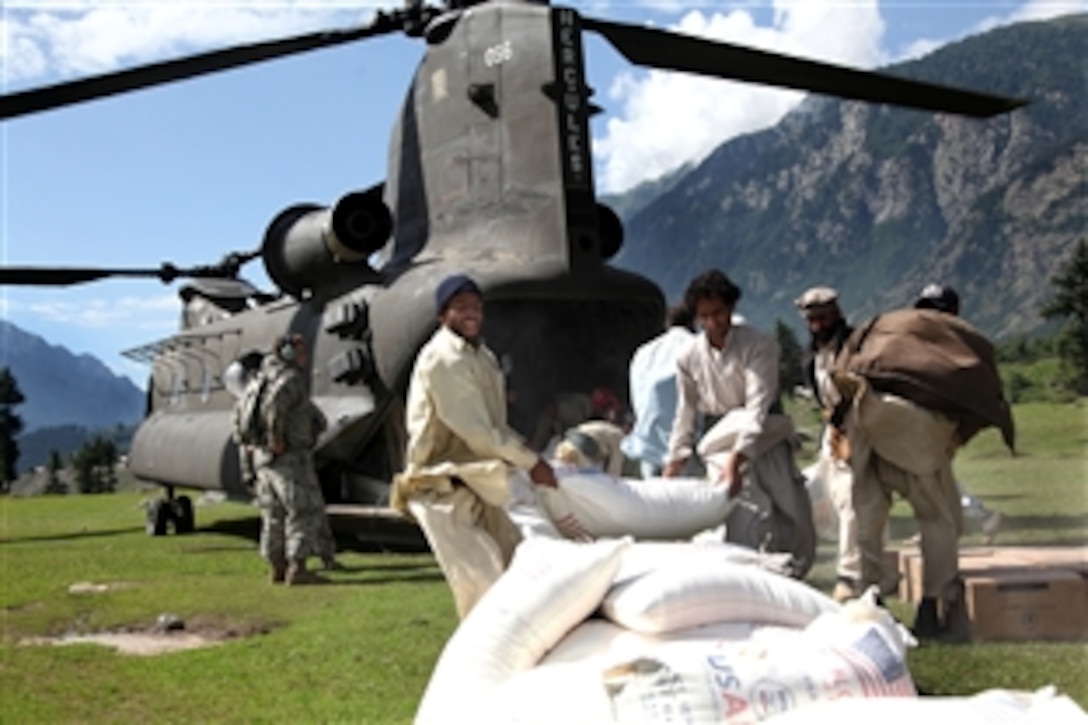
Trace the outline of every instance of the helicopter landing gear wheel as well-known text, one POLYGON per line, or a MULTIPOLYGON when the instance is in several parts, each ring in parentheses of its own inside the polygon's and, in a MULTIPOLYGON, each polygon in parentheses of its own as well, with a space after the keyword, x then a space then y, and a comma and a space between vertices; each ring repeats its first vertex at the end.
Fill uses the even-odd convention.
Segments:
POLYGON ((146 531, 149 536, 165 536, 172 523, 175 534, 186 534, 195 531, 195 517, 192 500, 187 496, 173 497, 173 489, 169 489, 166 497, 150 502, 147 507, 146 531))
POLYGON ((171 512, 174 523, 174 529, 176 534, 184 534, 193 532, 195 528, 195 518, 192 501, 190 497, 182 495, 172 501, 171 512))
POLYGON ((164 499, 160 499, 150 502, 147 508, 146 517, 146 531, 149 536, 163 536, 167 534, 167 530, 171 515, 171 511, 170 502, 164 499))

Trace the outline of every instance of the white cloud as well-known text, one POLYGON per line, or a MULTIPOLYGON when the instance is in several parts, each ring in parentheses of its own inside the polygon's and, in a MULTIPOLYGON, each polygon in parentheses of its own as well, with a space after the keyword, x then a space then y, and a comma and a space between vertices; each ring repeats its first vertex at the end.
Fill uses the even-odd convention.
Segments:
POLYGON ((1088 11, 1088 0, 1028 0, 1023 5, 1008 16, 1001 24, 1007 24, 1015 22, 1044 20, 1075 13, 1080 13, 1088 11))
POLYGON ((7 81, 20 78, 31 78, 43 75, 47 69, 47 60, 39 45, 24 34, 19 33, 7 19, 0 19, 0 61, 4 66, 5 86, 7 81))
MULTIPOLYGON (((773 125, 803 97, 799 92, 771 90, 747 84, 709 80, 687 75, 653 71, 623 73, 615 79, 609 93, 620 109, 606 124, 603 137, 594 139, 600 184, 605 191, 621 191, 644 180, 655 178, 683 164, 698 161, 727 139, 773 125)), ((1013 8, 994 6, 1005 13, 988 15, 971 27, 957 29, 955 34, 933 38, 917 38, 893 52, 884 50, 885 26, 876 0, 773 0, 773 20, 760 26, 752 13, 742 7, 709 15, 698 12, 688 13, 671 29, 738 44, 864 68, 920 57, 949 42, 1003 25, 1088 11, 1088 0, 1028 0, 1013 8)), ((672 0, 644 0, 655 7, 669 6, 672 0)), ((919 6, 916 12, 939 12, 939 6, 919 6)))
POLYGON ((180 302, 174 294, 149 297, 130 296, 114 298, 95 297, 78 299, 58 293, 56 297, 50 296, 32 301, 21 300, 12 296, 4 295, 0 300, 0 315, 10 319, 16 316, 25 320, 38 319, 47 322, 91 329, 120 329, 135 330, 143 334, 165 334, 177 328, 180 311, 180 302))
POLYGON ((125 66, 236 44, 361 23, 372 15, 369 4, 308 0, 300 2, 233 2, 229 4, 151 0, 111 3, 92 0, 62 2, 17 2, 6 5, 0 49, 6 84, 19 85, 49 77, 57 78, 102 73, 125 66))
MULTIPOLYGON (((618 114, 607 122, 604 136, 594 142, 603 173, 599 176, 603 190, 622 190, 648 178, 654 178, 686 162, 699 161, 725 139, 773 125, 804 96, 800 92, 775 90, 749 84, 708 79, 685 74, 653 71, 621 74, 608 93, 622 106, 618 114)), ((673 29, 690 34, 762 49, 864 68, 873 67, 887 60, 880 47, 885 28, 875 0, 863 0, 846 4, 836 0, 775 0, 772 24, 759 26, 751 12, 742 8, 707 16, 698 11, 687 13, 673 29)))
POLYGON ((904 48, 900 55, 896 60, 903 61, 917 59, 929 54, 945 43, 947 41, 930 39, 918 39, 913 41, 904 48))
MULTIPOLYGON (((667 13, 680 13, 691 7, 691 4, 682 0, 639 0, 638 5, 639 7, 658 12, 667 13)), ((590 7, 589 10, 594 10, 599 9, 590 7)))
POLYGON ((62 344, 75 354, 91 354, 108 366, 115 374, 128 376, 138 387, 144 387, 148 371, 147 366, 122 357, 120 351, 169 336, 177 331, 181 304, 175 294, 162 294, 154 296, 93 297, 73 297, 71 292, 44 293, 40 291, 27 296, 0 289, 0 316, 27 331, 41 336, 52 344, 62 344))

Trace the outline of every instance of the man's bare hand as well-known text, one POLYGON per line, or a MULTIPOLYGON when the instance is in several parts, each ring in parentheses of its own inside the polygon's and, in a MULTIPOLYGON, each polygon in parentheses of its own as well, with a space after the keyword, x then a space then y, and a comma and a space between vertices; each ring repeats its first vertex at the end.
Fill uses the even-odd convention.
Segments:
POLYGON ((553 488, 557 488, 558 486, 554 471, 550 465, 543 458, 538 458, 537 461, 528 472, 531 479, 535 484, 553 488))
POLYGON ((851 457, 851 447, 848 437, 839 428, 832 426, 830 432, 828 439, 828 446, 833 459, 843 462, 849 462, 851 457))
POLYGON ((743 484, 741 473, 741 468, 746 460, 744 456, 736 452, 731 452, 722 459, 721 469, 718 478, 720 484, 728 486, 728 494, 729 498, 734 498, 739 494, 743 484))
POLYGON ((678 476, 681 472, 686 462, 686 459, 680 459, 667 462, 662 469, 662 477, 669 478, 678 476))

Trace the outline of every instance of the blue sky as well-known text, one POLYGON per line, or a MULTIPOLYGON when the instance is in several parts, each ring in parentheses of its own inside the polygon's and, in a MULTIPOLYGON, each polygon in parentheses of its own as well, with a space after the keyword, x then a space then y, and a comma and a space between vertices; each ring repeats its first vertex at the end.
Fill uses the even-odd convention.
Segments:
MULTIPOLYGON (((214 261, 228 251, 256 248, 272 216, 298 201, 330 203, 348 191, 365 188, 384 178, 388 135, 423 44, 401 36, 388 36, 0 123, 0 262, 13 265, 156 266, 164 260, 187 266, 214 261)), ((176 0, 39 2, 7 0, 0 11, 0 61, 5 92, 231 45, 364 22, 380 4, 323 0, 232 2, 176 0)), ((593 0, 570 3, 586 15, 673 28, 743 44, 868 68, 924 54, 935 47, 998 25, 1088 10, 1088 0, 957 1, 953 0, 754 0, 693 5, 664 0, 628 1, 593 0)), ((771 125, 801 99, 800 94, 632 68, 594 35, 587 36, 588 71, 596 102, 607 110, 593 124, 598 190, 620 190, 703 156, 728 137, 771 125)), ((171 335, 179 315, 175 289, 152 281, 117 280, 61 289, 0 289, 0 316, 76 353, 89 352, 142 386, 147 369, 120 356, 122 350, 171 335)), ((246 268, 247 277, 266 285, 258 262, 246 268)))

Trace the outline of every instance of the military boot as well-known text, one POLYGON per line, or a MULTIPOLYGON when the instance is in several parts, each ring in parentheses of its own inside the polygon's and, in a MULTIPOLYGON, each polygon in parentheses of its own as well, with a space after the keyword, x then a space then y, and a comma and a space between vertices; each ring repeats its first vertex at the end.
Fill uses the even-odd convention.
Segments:
POLYGON ((961 644, 968 643, 971 638, 970 623, 965 600, 965 589, 962 581, 958 581, 951 597, 942 601, 944 611, 940 641, 947 644, 961 644))
POLYGON ((331 555, 321 556, 322 564, 322 568, 326 571, 344 571, 348 568, 331 555))
POLYGON ((320 584, 324 584, 329 583, 329 580, 307 569, 305 560, 301 560, 291 562, 286 570, 285 579, 286 586, 320 584))
POLYGON ((287 563, 272 563, 270 573, 270 582, 274 584, 281 583, 285 581, 287 569, 287 563))
POLYGON ((934 597, 923 597, 918 606, 914 623, 911 630, 915 637, 920 640, 932 640, 938 637, 942 632, 941 626, 938 614, 937 601, 934 597))

